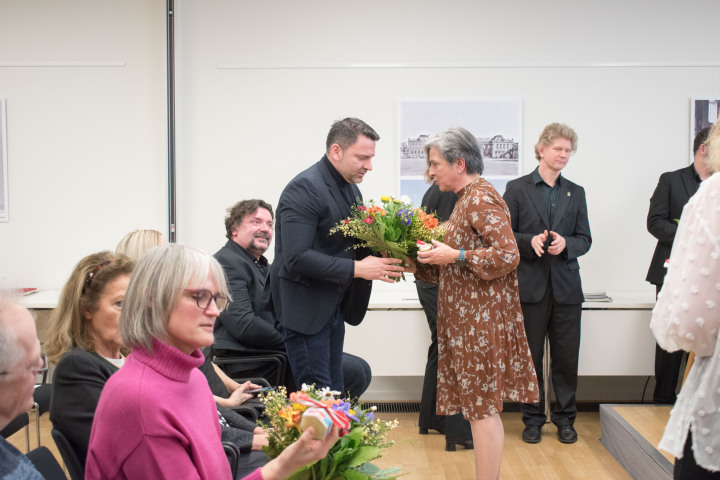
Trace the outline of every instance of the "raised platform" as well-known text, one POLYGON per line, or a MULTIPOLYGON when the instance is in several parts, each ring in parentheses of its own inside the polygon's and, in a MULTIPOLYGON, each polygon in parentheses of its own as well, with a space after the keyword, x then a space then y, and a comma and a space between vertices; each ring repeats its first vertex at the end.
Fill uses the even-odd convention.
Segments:
POLYGON ((656 447, 661 438, 670 413, 671 406, 602 404, 600 406, 601 442, 635 480, 667 480, 672 479, 673 464, 674 458, 666 452, 659 451, 656 447))

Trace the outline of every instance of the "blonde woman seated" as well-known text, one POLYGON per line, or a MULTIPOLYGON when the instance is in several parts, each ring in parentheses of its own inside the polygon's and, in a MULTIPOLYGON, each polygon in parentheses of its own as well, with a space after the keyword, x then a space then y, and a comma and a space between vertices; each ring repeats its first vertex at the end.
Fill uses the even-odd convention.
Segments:
MULTIPOLYGON (((173 478, 230 479, 231 472, 222 447, 216 407, 206 380, 197 368, 204 360, 200 349, 213 343, 213 323, 230 298, 222 268, 214 258, 198 249, 177 244, 152 248, 139 260, 129 285, 120 321, 123 344, 133 348, 124 367, 109 379, 102 393, 93 425, 86 467, 86 479, 173 478)), ((248 479, 278 480, 287 477, 303 465, 324 458, 339 434, 335 427, 324 440, 312 440, 313 428, 307 429, 299 439, 279 456, 249 475, 248 479)))
POLYGON ((106 382, 124 363, 119 326, 120 313, 133 265, 130 259, 106 251, 89 255, 77 264, 63 289, 57 306, 52 312, 45 347, 47 355, 53 363, 57 363, 53 377, 50 419, 54 427, 66 435, 81 460, 85 460, 94 415, 101 392, 106 382))

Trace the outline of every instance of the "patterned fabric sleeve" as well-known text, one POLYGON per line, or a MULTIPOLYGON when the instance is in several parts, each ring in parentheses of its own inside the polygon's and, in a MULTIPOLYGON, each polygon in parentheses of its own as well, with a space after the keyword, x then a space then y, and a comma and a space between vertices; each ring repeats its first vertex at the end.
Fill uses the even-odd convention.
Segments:
POLYGON ((520 262, 520 256, 509 219, 509 215, 506 204, 496 192, 479 189, 473 194, 467 213, 468 219, 474 231, 479 233, 481 243, 475 243, 480 247, 466 252, 466 265, 478 276, 484 280, 489 280, 504 276, 514 270, 520 262))

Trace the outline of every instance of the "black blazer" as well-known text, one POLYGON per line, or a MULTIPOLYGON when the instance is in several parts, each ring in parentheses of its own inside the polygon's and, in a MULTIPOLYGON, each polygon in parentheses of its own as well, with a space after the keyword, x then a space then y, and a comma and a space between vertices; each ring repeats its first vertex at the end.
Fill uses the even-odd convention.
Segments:
POLYGON ((62 356, 54 370, 50 410, 50 419, 53 427, 63 432, 68 438, 84 467, 86 459, 94 416, 104 385, 113 374, 118 371, 118 367, 96 354, 75 348, 67 352, 62 356))
MULTIPOLYGON (((548 282, 551 277, 553 294, 556 301, 563 304, 576 304, 584 301, 579 269, 578 258, 588 252, 592 242, 588 218, 585 193, 583 188, 564 177, 560 181, 560 191, 553 225, 549 224, 546 205, 541 190, 534 185, 532 173, 507 183, 504 197, 510 211, 512 227, 521 257, 518 271, 520 301, 530 303, 540 302, 548 287, 548 282), (559 255, 551 255, 546 252, 539 258, 531 246, 531 238, 545 231, 554 231, 566 239, 566 249, 559 255)), ((552 241, 552 236, 548 235, 546 246, 552 241)))
POLYGON ((689 166, 672 172, 666 172, 661 175, 655 190, 651 198, 647 219, 647 230, 658 240, 647 275, 646 280, 655 285, 662 285, 666 271, 664 267, 665 260, 669 258, 678 224, 674 219, 680 219, 683 208, 688 201, 696 192, 698 188, 693 166, 689 166))
MULTIPOLYGON (((365 314, 369 300, 372 282, 361 279, 354 279, 354 260, 368 254, 353 249, 353 238, 344 237, 341 233, 330 236, 328 231, 340 221, 351 214, 350 205, 343 195, 331 170, 332 165, 324 158, 296 176, 283 190, 276 211, 275 226, 275 255, 271 270, 271 293, 277 321, 286 328, 308 335, 317 333, 330 319, 337 308, 341 307, 345 320, 354 325, 360 323, 365 314)), ((354 200, 362 197, 356 185, 352 185, 354 200)))
POLYGON ((267 350, 284 352, 285 348, 280 334, 274 327, 275 319, 269 303, 270 292, 266 285, 269 273, 269 268, 264 257, 261 257, 261 266, 256 265, 252 255, 232 240, 228 240, 226 244, 214 255, 223 268, 228 281, 228 285, 233 299, 226 310, 221 313, 214 326, 215 349, 231 350, 256 353, 267 350))

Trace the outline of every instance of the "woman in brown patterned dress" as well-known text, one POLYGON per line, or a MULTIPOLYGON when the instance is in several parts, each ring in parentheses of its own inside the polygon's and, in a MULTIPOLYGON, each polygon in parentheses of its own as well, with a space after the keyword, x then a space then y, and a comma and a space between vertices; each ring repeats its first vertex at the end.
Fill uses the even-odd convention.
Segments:
POLYGON ((471 133, 462 128, 451 128, 431 139, 425 146, 429 175, 442 191, 455 191, 459 198, 448 223, 444 243, 434 242, 434 249, 418 253, 419 263, 439 266, 431 268, 418 267, 417 277, 439 275, 438 321, 437 325, 439 358, 437 407, 439 414, 449 415, 461 412, 471 423, 475 454, 476 479, 499 479, 504 430, 499 416, 505 397, 517 402, 530 403, 539 401, 536 375, 525 334, 519 298, 516 269, 520 258, 510 223, 508 209, 503 199, 490 183, 482 178, 483 162, 477 141, 471 133))

